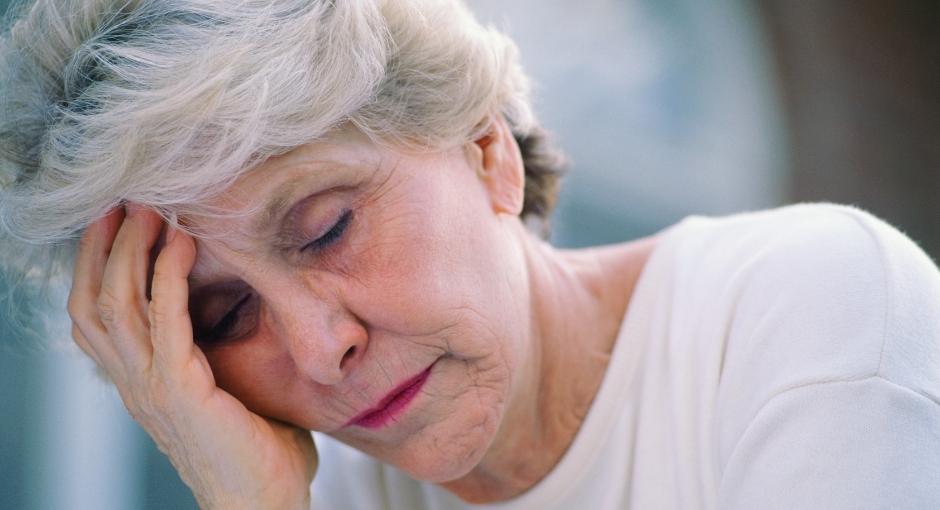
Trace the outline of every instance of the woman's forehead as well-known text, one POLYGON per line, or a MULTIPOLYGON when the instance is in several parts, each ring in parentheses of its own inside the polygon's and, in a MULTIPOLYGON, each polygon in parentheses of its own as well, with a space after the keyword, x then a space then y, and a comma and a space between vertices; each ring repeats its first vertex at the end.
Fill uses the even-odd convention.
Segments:
MULTIPOLYGON (((294 203, 308 194, 352 181, 363 180, 375 172, 381 161, 380 151, 365 138, 345 132, 339 135, 300 146, 284 154, 272 157, 240 176, 208 205, 212 208, 224 211, 238 212, 239 222, 248 219, 252 223, 246 233, 259 231, 273 222, 294 203)), ((207 217, 188 217, 187 221, 192 225, 220 227, 218 219, 207 217)))
POLYGON ((294 208, 314 200, 328 190, 338 187, 354 187, 371 179, 382 165, 379 152, 362 150, 361 139, 352 138, 311 143, 267 161, 239 178, 210 204, 211 208, 233 213, 224 217, 190 216, 183 218, 184 223, 204 237, 196 240, 198 249, 197 260, 190 279, 191 285, 200 286, 215 279, 228 258, 250 258, 256 264, 260 255, 278 244, 279 235, 290 227, 284 223, 294 208))
POLYGON ((284 219, 294 207, 312 196, 341 185, 355 184, 367 178, 370 171, 375 169, 362 162, 348 162, 330 158, 297 160, 291 165, 282 165, 277 168, 261 169, 265 171, 241 178, 221 194, 211 206, 231 214, 219 217, 207 216, 190 216, 185 219, 186 223, 206 238, 206 243, 223 245, 235 251, 250 250, 254 244, 268 242, 284 219))

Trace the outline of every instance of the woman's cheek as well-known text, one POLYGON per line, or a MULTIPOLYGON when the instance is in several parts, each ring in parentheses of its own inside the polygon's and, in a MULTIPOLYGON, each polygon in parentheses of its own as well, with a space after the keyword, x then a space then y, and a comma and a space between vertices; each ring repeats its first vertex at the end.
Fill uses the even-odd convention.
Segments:
POLYGON ((441 274, 442 263, 447 257, 446 241, 438 232, 430 212, 414 209, 396 208, 394 203, 384 208, 379 214, 363 221, 359 226, 365 235, 351 237, 351 258, 342 268, 348 269, 348 274, 383 295, 413 299, 417 295, 439 294, 434 288, 439 281, 447 277, 441 274))

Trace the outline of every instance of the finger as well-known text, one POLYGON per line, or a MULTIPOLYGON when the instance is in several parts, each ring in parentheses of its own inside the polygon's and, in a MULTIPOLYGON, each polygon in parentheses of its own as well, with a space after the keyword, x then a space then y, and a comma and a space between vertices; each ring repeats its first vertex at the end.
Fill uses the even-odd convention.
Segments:
POLYGON ((75 275, 74 283, 83 291, 88 291, 93 299, 97 296, 106 263, 110 254, 112 245, 125 216, 123 207, 116 207, 87 227, 79 243, 76 259, 76 271, 81 268, 82 272, 75 275))
POLYGON ((158 256, 155 265, 151 292, 152 298, 150 305, 150 323, 155 363, 162 363, 169 368, 176 368, 192 359, 194 349, 192 324, 188 308, 189 295, 188 276, 194 265, 196 257, 196 248, 193 239, 184 232, 173 228, 168 235, 168 240, 158 256))
POLYGON ((100 359, 94 349, 88 341, 84 334, 82 332, 78 325, 73 322, 72 329, 72 337, 77 346, 90 358, 99 366, 103 366, 100 359))
POLYGON ((150 252, 161 230, 162 220, 159 215, 136 205, 128 205, 126 216, 115 238, 103 275, 97 303, 102 322, 110 335, 113 345, 130 371, 138 371, 150 365, 152 351, 147 314, 146 288, 149 268, 150 252))
POLYGON ((83 340, 88 347, 95 352, 97 362, 105 369, 116 369, 121 359, 108 338, 108 334, 100 319, 97 304, 103 272, 111 250, 111 246, 124 217, 123 207, 116 207, 87 227, 78 244, 71 287, 68 299, 68 312, 74 323, 81 331, 83 340))

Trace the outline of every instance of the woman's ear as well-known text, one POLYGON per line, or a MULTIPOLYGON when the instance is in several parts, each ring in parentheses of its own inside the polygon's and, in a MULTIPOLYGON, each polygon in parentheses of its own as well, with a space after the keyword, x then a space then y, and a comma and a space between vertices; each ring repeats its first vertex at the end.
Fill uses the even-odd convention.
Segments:
POLYGON ((520 149, 503 115, 491 115, 488 132, 473 142, 482 154, 477 173, 487 189, 494 212, 520 215, 522 211, 525 186, 525 172, 520 149))

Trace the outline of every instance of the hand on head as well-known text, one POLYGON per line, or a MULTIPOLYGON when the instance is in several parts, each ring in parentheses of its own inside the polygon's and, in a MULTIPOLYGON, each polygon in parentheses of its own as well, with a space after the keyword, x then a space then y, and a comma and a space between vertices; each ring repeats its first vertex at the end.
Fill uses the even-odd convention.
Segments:
POLYGON ((194 240, 181 230, 168 229, 164 246, 156 246, 164 225, 159 215, 146 208, 133 205, 113 210, 87 228, 79 244, 68 308, 73 324, 72 333, 77 345, 105 371, 117 388, 130 414, 146 429, 191 489, 202 507, 307 508, 309 486, 316 469, 316 452, 309 432, 252 413, 233 397, 216 386, 212 371, 201 350, 194 343, 188 308, 188 275, 197 255, 194 240), (157 256, 151 264, 151 252, 157 256))

